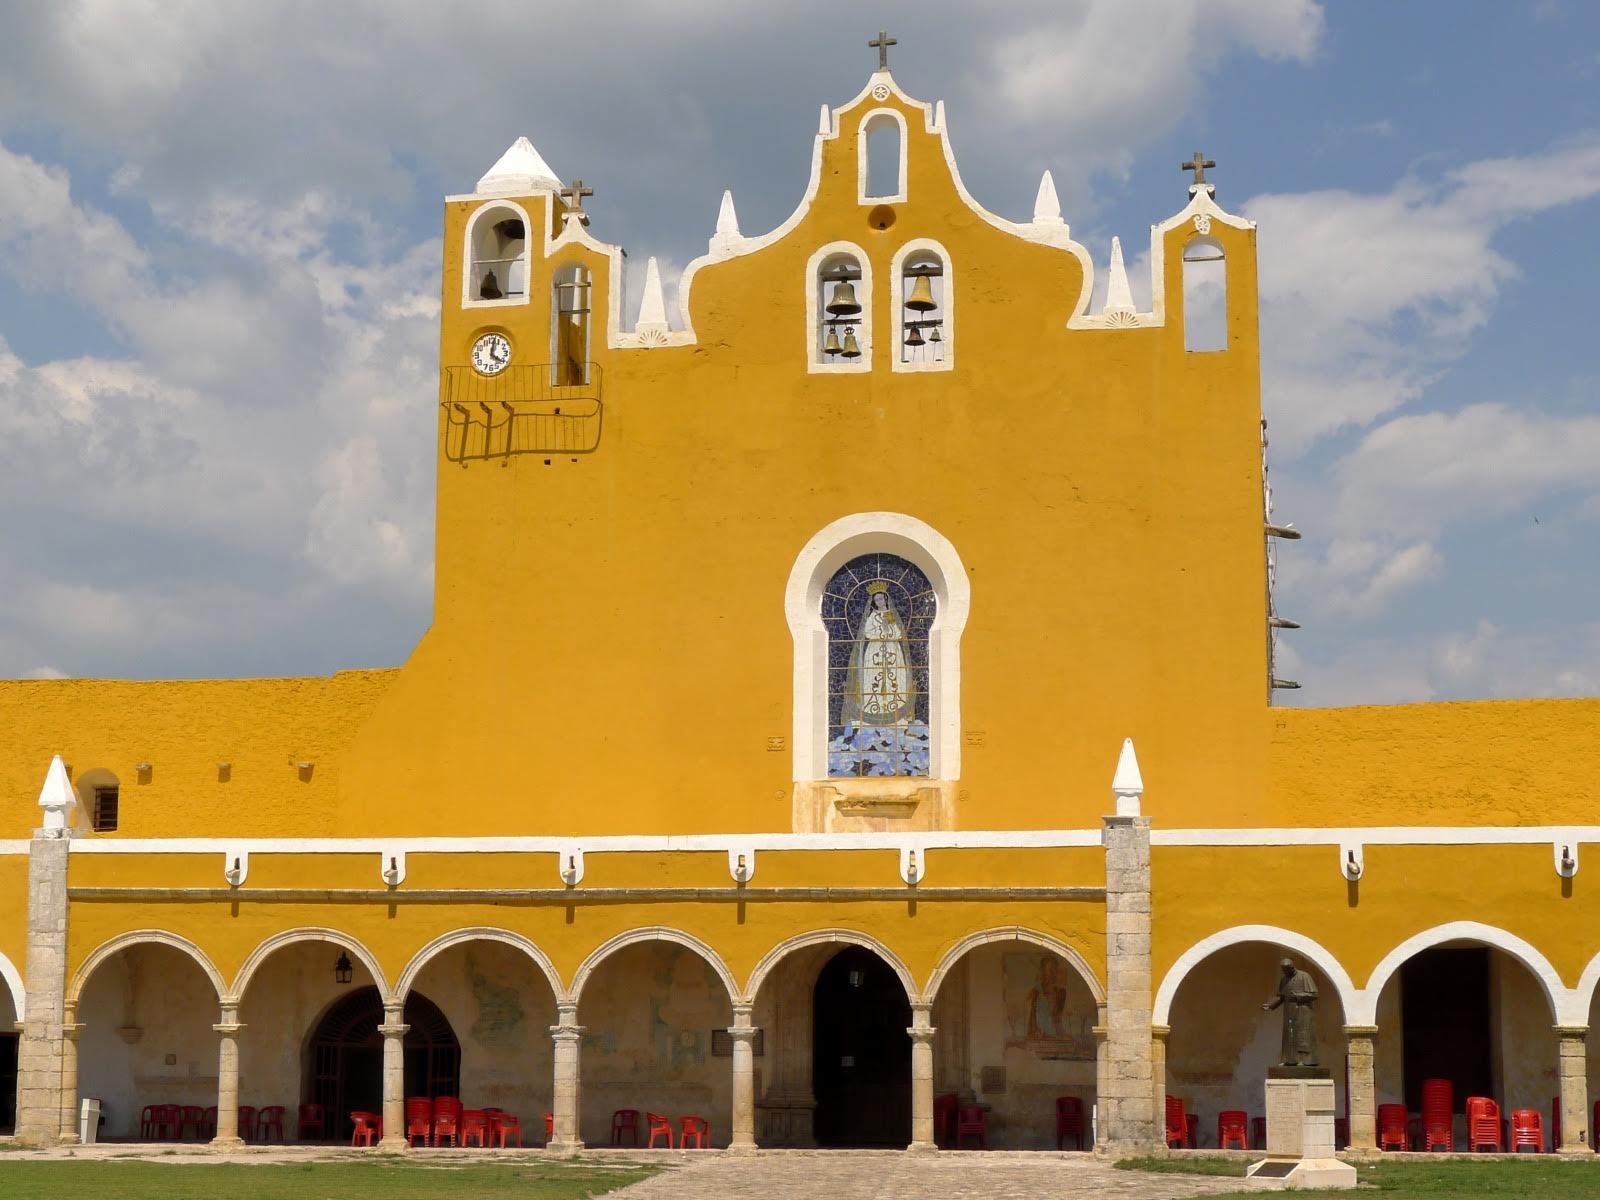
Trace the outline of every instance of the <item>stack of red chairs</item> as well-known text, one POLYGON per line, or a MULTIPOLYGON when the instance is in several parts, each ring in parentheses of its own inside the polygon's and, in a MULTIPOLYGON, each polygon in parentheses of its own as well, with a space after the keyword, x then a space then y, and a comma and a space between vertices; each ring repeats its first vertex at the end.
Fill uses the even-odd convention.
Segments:
POLYGON ((433 1100, 428 1097, 410 1097, 406 1099, 405 1112, 405 1138, 408 1145, 415 1144, 414 1139, 418 1137, 422 1138, 422 1145, 426 1147, 434 1144, 433 1124, 434 1116, 433 1100))
POLYGON ((1062 1150, 1065 1137, 1073 1136, 1076 1148, 1081 1151, 1084 1147, 1085 1124, 1082 1100, 1077 1097, 1063 1096, 1056 1098, 1056 1131, 1058 1151, 1062 1150))
POLYGON ((1165 1104, 1165 1140, 1168 1148, 1194 1148, 1185 1116, 1182 1098, 1167 1096, 1165 1104))
POLYGON ((452 1146, 459 1146, 461 1142, 461 1123, 463 1108, 459 1098, 441 1096, 433 1099, 433 1145, 442 1146, 446 1137, 450 1139, 452 1146))
POLYGON ((1552 1097, 1551 1108, 1551 1125, 1550 1150, 1553 1154, 1560 1149, 1562 1129, 1560 1096, 1552 1097))
POLYGON ((959 1101, 958 1093, 945 1093, 935 1097, 933 1108, 934 1131, 936 1146, 947 1149, 954 1147, 956 1135, 955 1131, 959 1101))
POLYGON ((1438 1147, 1451 1152, 1454 1148, 1452 1084, 1449 1079, 1424 1079, 1423 1086, 1421 1123, 1422 1129, 1422 1150, 1430 1151, 1438 1147))
POLYGON ((1248 1125, 1248 1113, 1243 1110, 1222 1110, 1218 1117, 1218 1147, 1225 1150, 1230 1148, 1230 1143, 1237 1143, 1236 1149, 1249 1150, 1247 1131, 1248 1125))
POLYGON ((1487 1097, 1469 1097, 1466 1101, 1466 1113, 1468 1132, 1468 1152, 1478 1152, 1480 1146, 1487 1146, 1492 1152, 1501 1152, 1503 1148, 1500 1111, 1495 1101, 1487 1097))
POLYGON ((1377 1137, 1380 1150, 1395 1150, 1404 1151, 1408 1149, 1408 1112, 1403 1104, 1390 1103, 1379 1105, 1377 1111, 1377 1137))
POLYGON ((1537 1110, 1527 1109, 1519 1109, 1512 1112, 1510 1116, 1510 1128, 1511 1138, 1509 1150, 1513 1153, 1518 1153, 1525 1147, 1531 1147, 1535 1153, 1543 1153, 1544 1147, 1541 1115, 1537 1110))

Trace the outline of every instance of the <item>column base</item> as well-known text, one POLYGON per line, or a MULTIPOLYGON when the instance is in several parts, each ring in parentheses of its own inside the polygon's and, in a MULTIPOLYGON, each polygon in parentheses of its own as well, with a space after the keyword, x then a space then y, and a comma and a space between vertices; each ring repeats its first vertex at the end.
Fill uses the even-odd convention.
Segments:
POLYGON ((246 1144, 243 1138, 238 1136, 227 1137, 217 1136, 211 1140, 210 1145, 220 1150, 227 1151, 235 1151, 243 1149, 246 1144))
POLYGON ((1576 1145, 1560 1147, 1556 1152, 1558 1155, 1581 1156, 1585 1158, 1591 1158, 1595 1157, 1595 1151, 1591 1146, 1581 1143, 1576 1145))
POLYGON ((734 1143, 729 1145, 724 1152, 727 1156, 740 1157, 755 1157, 759 1151, 757 1145, 752 1141, 747 1143, 734 1143))
POLYGON ((376 1148, 391 1152, 403 1152, 411 1149, 411 1143, 409 1139, 399 1134, 386 1134, 378 1142, 376 1148))
POLYGON ((939 1148, 935 1142, 914 1142, 907 1146, 906 1153, 916 1155, 929 1155, 939 1153, 939 1148))
POLYGON ((73 1132, 60 1134, 56 1142, 57 1145, 74 1146, 81 1144, 81 1136, 75 1131, 73 1132))
POLYGON ((553 1154, 564 1157, 576 1156, 583 1150, 585 1145, 580 1138, 565 1141, 553 1140, 546 1144, 545 1149, 553 1154))

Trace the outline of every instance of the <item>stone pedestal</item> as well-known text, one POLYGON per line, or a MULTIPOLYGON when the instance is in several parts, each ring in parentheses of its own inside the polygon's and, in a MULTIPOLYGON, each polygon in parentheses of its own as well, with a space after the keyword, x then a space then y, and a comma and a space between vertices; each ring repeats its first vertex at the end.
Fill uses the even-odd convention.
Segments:
POLYGON ((1251 1165, 1247 1180, 1254 1187, 1336 1189, 1356 1186, 1356 1170, 1335 1157, 1334 1118, 1334 1083, 1325 1067, 1270 1067, 1266 1084, 1267 1159, 1251 1165))
POLYGON ((1161 1117, 1156 1108, 1151 1025, 1152 1013, 1150 818, 1132 814, 1104 817, 1103 840, 1106 858, 1107 983, 1103 1083, 1098 1099, 1100 1147, 1108 1153, 1147 1153, 1161 1145, 1161 1117))
POLYGON ((410 1027, 402 1022, 403 1004, 385 1002, 385 1022, 377 1028, 383 1039, 382 1113, 383 1133, 379 1146, 391 1151, 408 1149, 410 1141, 405 1132, 404 1038, 410 1027))
POLYGON ((219 1061, 217 1115, 213 1145, 225 1150, 240 1150, 245 1144, 238 1131, 239 1077, 239 1054, 238 1035, 244 1026, 237 1021, 237 1007, 224 1006, 221 1011, 221 1021, 212 1027, 219 1035, 219 1061))
POLYGON ((754 1043, 758 1030, 751 1024, 751 1007, 737 1004, 734 1008, 733 1024, 728 1031, 732 1040, 732 1079, 733 1089, 730 1151, 744 1153, 753 1152, 756 1147, 754 1132, 755 1120, 755 1094, 754 1043))
POLYGON ((1349 1132, 1349 1154, 1354 1155, 1375 1155, 1379 1153, 1376 1140, 1375 1043, 1378 1031, 1375 1026, 1345 1025, 1344 1030, 1347 1041, 1349 1132))
POLYGON ((1554 1027, 1558 1038, 1559 1056, 1558 1066, 1561 1102, 1561 1145, 1553 1148, 1561 1153, 1588 1156, 1593 1152, 1589 1140, 1592 1132, 1589 1128, 1589 1102, 1587 1089, 1586 1026, 1558 1026, 1554 1027))
POLYGON ((907 1149, 917 1152, 930 1152, 936 1150, 933 1108, 933 1090, 934 1076, 933 1045, 936 1029, 931 1024, 931 1007, 924 1004, 913 1005, 913 1024, 907 1031, 912 1041, 912 1141, 907 1149))
POLYGON ((576 1005, 558 1003, 558 1024, 549 1028, 553 1041, 553 1074, 552 1135, 547 1148, 561 1155, 574 1155, 584 1149, 579 1130, 581 1114, 581 1044, 585 1027, 576 1024, 576 1005))

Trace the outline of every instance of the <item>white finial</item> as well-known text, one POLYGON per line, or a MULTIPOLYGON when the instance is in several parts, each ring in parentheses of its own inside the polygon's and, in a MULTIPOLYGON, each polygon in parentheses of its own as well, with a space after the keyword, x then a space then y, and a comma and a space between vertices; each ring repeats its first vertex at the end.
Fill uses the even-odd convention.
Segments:
POLYGON ((555 191, 562 187, 557 176, 525 136, 519 136, 502 156, 477 183, 475 193, 482 195, 512 195, 543 191, 555 191))
POLYGON ((1107 297, 1104 308, 1106 312, 1123 311, 1132 312, 1135 308, 1130 289, 1119 239, 1114 236, 1112 240, 1108 277, 1107 297))
POLYGON ((823 104, 821 108, 819 128, 819 133, 824 136, 832 135, 832 124, 830 108, 827 104, 823 104))
POLYGON ((1033 220, 1035 224, 1059 224, 1063 223, 1061 206, 1051 172, 1047 169, 1042 176, 1035 202, 1033 220))
POLYGON ((1142 778, 1131 738, 1125 738, 1114 775, 1112 786, 1116 802, 1116 816, 1140 816, 1140 800, 1143 790, 1142 778))
POLYGON ((736 247, 744 240, 740 231, 731 190, 725 190, 721 202, 715 232, 710 241, 711 251, 730 249, 736 247))
POLYGON ((39 806, 45 809, 43 829, 60 831, 67 829, 71 811, 77 799, 67 775, 66 768, 60 756, 55 754, 52 759, 38 799, 39 806))
POLYGON ((945 103, 942 99, 935 102, 934 117, 934 128, 942 132, 945 131, 945 103))
POLYGON ((636 331, 657 330, 664 332, 669 329, 663 290, 657 260, 653 255, 647 262, 641 305, 636 331))

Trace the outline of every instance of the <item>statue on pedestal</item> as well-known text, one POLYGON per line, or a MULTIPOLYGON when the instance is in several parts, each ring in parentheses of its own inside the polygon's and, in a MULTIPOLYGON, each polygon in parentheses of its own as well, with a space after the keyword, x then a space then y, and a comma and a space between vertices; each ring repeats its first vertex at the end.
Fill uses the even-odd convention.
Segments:
POLYGON ((1317 1066, 1317 1033, 1313 1006, 1318 996, 1318 989, 1309 974, 1296 968, 1292 960, 1286 958, 1281 961, 1281 974, 1275 998, 1261 1006, 1265 1012, 1282 1006, 1284 1010, 1280 1066, 1317 1066))

